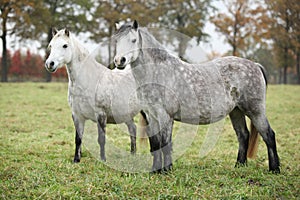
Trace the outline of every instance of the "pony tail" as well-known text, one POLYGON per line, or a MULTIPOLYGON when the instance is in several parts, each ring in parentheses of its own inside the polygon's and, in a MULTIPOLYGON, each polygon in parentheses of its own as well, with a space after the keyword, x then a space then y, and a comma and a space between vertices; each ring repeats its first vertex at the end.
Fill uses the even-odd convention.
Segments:
POLYGON ((249 142, 248 145, 247 157, 250 158, 255 158, 257 153, 258 145, 258 132, 256 128, 255 127, 252 122, 251 122, 249 142))
POLYGON ((139 119, 139 133, 138 133, 140 140, 140 145, 142 146, 146 146, 147 144, 147 140, 148 138, 146 130, 146 126, 149 124, 147 122, 145 113, 144 113, 141 111, 139 119))
POLYGON ((260 69, 263 75, 265 82, 266 86, 268 86, 267 72, 266 70, 261 64, 257 63, 256 63, 260 69))
MULTIPOLYGON (((257 153, 258 147, 258 136, 259 134, 257 130, 251 120, 250 130, 250 134, 248 146, 247 157, 250 158, 255 158, 257 153)), ((268 83, 266 71, 265 69, 261 64, 257 63, 256 63, 257 65, 260 69, 263 75, 263 77, 265 81, 266 87, 268 84, 268 83)))

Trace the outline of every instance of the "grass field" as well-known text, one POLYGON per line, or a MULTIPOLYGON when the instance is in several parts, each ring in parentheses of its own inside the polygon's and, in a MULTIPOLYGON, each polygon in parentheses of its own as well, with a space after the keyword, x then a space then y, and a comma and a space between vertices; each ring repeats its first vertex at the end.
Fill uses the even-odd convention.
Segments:
MULTIPOLYGON (((67 103, 67 83, 8 83, 0 85, 0 199, 146 199, 271 199, 300 199, 300 90, 300 86, 269 86, 267 94, 267 114, 270 122, 276 133, 282 173, 277 175, 268 172, 268 162, 266 146, 261 140, 259 146, 257 159, 248 161, 248 167, 234 168, 237 154, 238 144, 235 134, 227 117, 222 132, 213 150, 205 157, 199 157, 199 150, 209 126, 200 127, 193 141, 184 154, 174 162, 174 170, 167 175, 143 173, 130 173, 116 170, 97 160, 92 152, 83 147, 83 156, 79 164, 72 164, 74 149, 74 129, 71 117, 71 113, 67 103)), ((108 145, 113 144, 129 151, 129 138, 126 134, 118 132, 120 126, 108 125, 107 129, 108 145)), ((138 147, 140 152, 148 152, 148 147, 138 147)), ((108 163, 111 157, 107 156, 108 163)))

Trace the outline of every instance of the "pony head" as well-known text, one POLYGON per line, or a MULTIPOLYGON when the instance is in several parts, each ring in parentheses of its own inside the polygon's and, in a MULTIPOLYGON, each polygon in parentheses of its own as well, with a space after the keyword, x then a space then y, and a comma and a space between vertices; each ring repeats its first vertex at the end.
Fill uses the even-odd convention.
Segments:
POLYGON ((116 24, 117 33, 116 31, 115 35, 116 49, 116 54, 114 58, 114 62, 117 68, 119 69, 123 69, 129 64, 133 62, 138 58, 140 46, 140 39, 138 29, 138 24, 136 20, 132 23, 128 24, 128 23, 121 26, 118 24, 116 24))
POLYGON ((45 63, 45 66, 48 71, 52 73, 56 72, 56 70, 71 62, 72 58, 72 49, 70 48, 71 44, 70 33, 68 29, 63 29, 59 31, 55 29, 52 30, 53 37, 48 46, 49 54, 48 58, 45 63))

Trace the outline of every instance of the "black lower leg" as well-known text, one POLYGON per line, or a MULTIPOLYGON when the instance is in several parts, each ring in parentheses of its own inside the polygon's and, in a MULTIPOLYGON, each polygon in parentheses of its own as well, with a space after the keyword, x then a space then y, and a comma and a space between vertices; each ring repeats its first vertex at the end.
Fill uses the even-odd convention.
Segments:
POLYGON ((81 137, 80 137, 78 132, 76 130, 75 143, 76 146, 75 149, 74 161, 73 159, 74 163, 76 163, 80 162, 81 154, 81 144, 82 142, 81 137))
POLYGON ((164 158, 164 169, 163 167, 164 172, 168 172, 168 171, 172 170, 173 165, 172 164, 172 144, 170 141, 170 143, 163 147, 162 146, 162 150, 164 158))
POLYGON ((230 113, 230 118, 234 129, 236 133, 238 139, 239 145, 237 160, 235 166, 236 167, 238 167, 243 166, 247 164, 247 153, 249 136, 249 132, 246 125, 246 122, 244 113, 237 107, 230 113))
POLYGON ((162 159, 161 146, 161 142, 158 135, 154 135, 150 137, 149 136, 150 147, 150 151, 153 156, 153 161, 152 172, 155 173, 161 173, 162 167, 162 159))
POLYGON ((106 120, 106 118, 102 116, 103 117, 99 116, 98 119, 98 124, 97 122, 98 130, 98 143, 100 146, 100 157, 102 161, 106 161, 105 150, 106 137, 105 136, 106 120))
POLYGON ((105 150, 105 144, 106 142, 105 133, 102 133, 98 135, 98 142, 100 146, 100 157, 102 161, 106 161, 105 150))
POLYGON ((239 142, 239 148, 238 152, 237 161, 235 167, 247 166, 247 154, 249 139, 249 133, 245 133, 247 134, 239 134, 238 138, 239 142))
POLYGON ((134 136, 130 136, 131 144, 131 154, 135 154, 136 152, 136 137, 134 136))
POLYGON ((133 122, 133 120, 130 122, 125 123, 127 124, 128 130, 129 131, 131 144, 130 143, 131 149, 131 154, 135 154, 136 152, 136 126, 133 122))
POLYGON ((269 170, 272 172, 276 173, 280 173, 280 163, 277 151, 275 136, 275 134, 273 130, 269 126, 268 133, 268 141, 265 141, 267 145, 268 150, 269 164, 269 170))
POLYGON ((167 172, 171 170, 172 168, 172 135, 173 119, 172 122, 171 120, 166 128, 162 130, 162 150, 164 158, 164 171, 167 172))

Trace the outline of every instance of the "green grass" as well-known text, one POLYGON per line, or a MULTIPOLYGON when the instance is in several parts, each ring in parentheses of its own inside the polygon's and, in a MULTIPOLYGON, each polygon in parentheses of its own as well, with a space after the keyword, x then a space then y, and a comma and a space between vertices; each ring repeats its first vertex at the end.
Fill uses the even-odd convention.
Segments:
MULTIPOLYGON (((151 175, 147 173, 131 173, 119 171, 109 167, 114 164, 118 165, 127 163, 109 163, 116 155, 107 155, 107 162, 110 166, 97 160, 92 151, 87 151, 90 142, 98 149, 97 142, 90 133, 85 135, 86 142, 83 151, 83 156, 79 164, 72 164, 74 149, 74 129, 71 117, 71 112, 67 103, 67 83, 9 83, 0 85, 0 199, 7 199, 116 199, 120 198, 129 199, 193 199, 197 198, 208 199, 300 199, 300 155, 299 151, 300 135, 300 86, 269 86, 267 96, 267 114, 270 122, 276 133, 282 173, 277 175, 268 172, 268 161, 266 147, 261 139, 256 160, 248 160, 248 167, 234 168, 238 146, 237 140, 228 118, 226 118, 223 130, 215 147, 206 157, 200 157, 199 152, 209 126, 199 127, 197 134, 183 156, 179 157, 174 163, 174 170, 166 175, 151 175)), ((129 153, 129 138, 123 126, 107 125, 107 152, 109 153, 109 146, 117 146, 129 153)), ((142 147, 138 145, 139 151, 147 155, 148 147, 142 147)), ((175 134, 174 139, 180 142, 180 137, 175 134)), ((90 132, 94 132, 94 128, 89 124, 90 132)), ((176 123, 175 132, 181 124, 176 123)))

